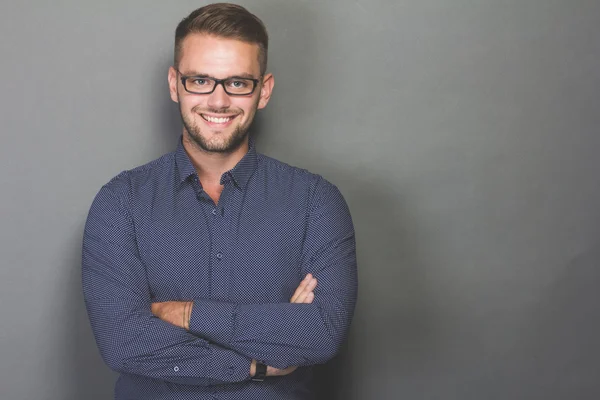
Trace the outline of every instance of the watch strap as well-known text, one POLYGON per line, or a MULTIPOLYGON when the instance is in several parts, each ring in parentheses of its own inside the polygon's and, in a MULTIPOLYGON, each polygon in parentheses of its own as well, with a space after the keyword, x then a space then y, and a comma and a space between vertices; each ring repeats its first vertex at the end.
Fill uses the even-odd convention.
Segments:
POLYGON ((257 361, 256 364, 256 371, 253 377, 252 376, 252 381, 263 382, 266 376, 267 368, 267 366, 266 365, 262 363, 257 361))

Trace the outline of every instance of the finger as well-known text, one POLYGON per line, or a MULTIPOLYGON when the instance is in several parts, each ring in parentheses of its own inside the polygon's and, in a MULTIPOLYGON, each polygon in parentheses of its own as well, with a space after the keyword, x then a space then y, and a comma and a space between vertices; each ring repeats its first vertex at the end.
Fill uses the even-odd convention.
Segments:
POLYGON ((310 292, 306 297, 305 302, 307 304, 311 304, 313 302, 314 298, 314 292, 310 292))
POLYGON ((161 303, 155 302, 156 303, 151 303, 151 312, 155 315, 157 315, 159 310, 161 306, 161 303))
POLYGON ((316 287, 317 281, 316 283, 316 279, 313 278, 306 287, 304 291, 297 297, 295 303, 302 303, 306 304, 312 302, 312 300, 313 298, 314 299, 314 295, 313 291, 316 287), (308 299, 308 296, 313 296, 311 299, 308 299))
POLYGON ((303 279, 290 300, 291 303, 295 303, 300 295, 303 293, 306 287, 312 278, 312 274, 307 274, 305 278, 303 279))
POLYGON ((299 303, 306 303, 306 297, 309 293, 313 292, 317 285, 317 280, 313 277, 310 282, 305 287, 303 292, 298 296, 296 302, 299 303))
POLYGON ((302 289, 302 291, 295 297, 294 302, 295 303, 304 303, 308 294, 309 293, 313 291, 316 285, 316 281, 315 278, 311 278, 302 289))
POLYGON ((297 303, 302 304, 311 304, 314 299, 314 292, 308 292, 303 296, 298 299, 302 301, 297 301, 297 303))
POLYGON ((301 282, 297 288, 294 294, 290 300, 292 302, 294 302, 297 298, 304 290, 304 289, 310 280, 311 277, 309 273, 301 282))

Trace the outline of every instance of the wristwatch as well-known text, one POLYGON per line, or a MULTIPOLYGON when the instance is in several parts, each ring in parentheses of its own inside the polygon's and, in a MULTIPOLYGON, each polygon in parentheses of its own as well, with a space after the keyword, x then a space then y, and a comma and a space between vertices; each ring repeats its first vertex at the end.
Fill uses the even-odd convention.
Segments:
POLYGON ((256 371, 253 377, 252 376, 252 381, 263 382, 266 376, 267 368, 267 366, 266 365, 262 363, 257 361, 256 364, 256 371))

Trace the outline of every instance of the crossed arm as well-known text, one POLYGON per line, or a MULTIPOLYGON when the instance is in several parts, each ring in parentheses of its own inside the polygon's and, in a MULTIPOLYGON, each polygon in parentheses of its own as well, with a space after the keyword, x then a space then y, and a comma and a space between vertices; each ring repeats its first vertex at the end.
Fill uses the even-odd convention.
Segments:
POLYGON ((153 304, 143 263, 138 254, 133 223, 125 197, 104 186, 94 201, 85 228, 82 263, 82 280, 87 309, 100 352, 107 364, 114 370, 179 383, 201 385, 243 381, 250 377, 256 359, 269 365, 268 374, 275 375, 290 373, 298 366, 323 363, 333 356, 345 338, 354 308, 356 293, 356 271, 354 247, 354 234, 345 203, 335 187, 328 187, 320 196, 320 202, 312 208, 305 241, 302 269, 308 280, 303 281, 289 303, 257 304, 242 304, 196 299, 191 303, 170 302, 153 304))
MULTIPOLYGON (((171 324, 189 331, 190 327, 190 317, 194 302, 192 301, 168 301, 166 302, 155 302, 151 304, 152 313, 162 320, 171 324)), ((317 285, 317 279, 310 274, 307 274, 295 291, 289 303, 298 304, 311 304, 314 299, 314 290, 317 285)), ((290 373, 297 369, 297 366, 290 366, 283 369, 267 366, 267 376, 282 376, 290 373)), ((250 376, 254 376, 256 372, 256 366, 257 360, 253 359, 250 366, 250 376)))

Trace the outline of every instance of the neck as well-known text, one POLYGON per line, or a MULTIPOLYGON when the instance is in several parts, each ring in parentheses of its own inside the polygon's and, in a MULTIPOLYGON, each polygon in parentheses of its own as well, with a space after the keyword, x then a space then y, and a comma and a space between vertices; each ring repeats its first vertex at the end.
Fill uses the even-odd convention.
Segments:
POLYGON ((249 147, 249 140, 247 136, 243 143, 236 149, 231 152, 213 152, 207 151, 201 148, 196 144, 184 133, 182 142, 184 148, 196 170, 199 178, 203 185, 219 185, 222 174, 232 169, 245 155, 248 151, 249 147))

